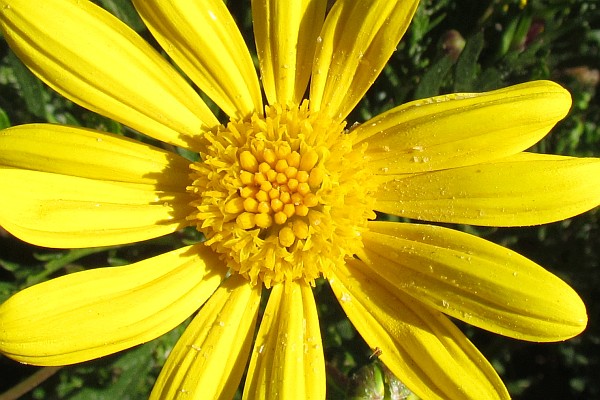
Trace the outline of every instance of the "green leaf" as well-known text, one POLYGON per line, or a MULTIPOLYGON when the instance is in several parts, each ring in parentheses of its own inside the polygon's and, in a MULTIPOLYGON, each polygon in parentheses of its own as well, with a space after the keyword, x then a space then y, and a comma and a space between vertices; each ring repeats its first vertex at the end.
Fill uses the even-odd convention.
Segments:
POLYGON ((101 5, 110 12, 137 32, 143 31, 145 28, 145 26, 137 13, 130 0, 100 0, 101 5))
POLYGON ((73 396, 69 397, 69 400, 141 400, 147 398, 150 385, 148 379, 148 375, 154 364, 153 354, 158 342, 159 341, 156 340, 127 351, 111 366, 112 373, 117 378, 106 388, 96 388, 86 387, 73 396))
POLYGON ((11 50, 6 57, 8 64, 13 71, 18 85, 22 92, 22 96, 28 111, 37 117, 44 118, 45 116, 45 100, 47 96, 41 81, 34 76, 16 56, 11 50))
POLYGON ((11 125, 10 119, 9 118, 5 111, 2 109, 0 109, 0 129, 4 129, 10 127, 11 125))
POLYGON ((454 64, 454 60, 449 56, 445 56, 440 59, 427 70, 415 91, 415 98, 420 99, 438 95, 448 73, 454 64))
POLYGON ((37 274, 33 274, 27 277, 26 286, 30 286, 46 280, 49 276, 70 264, 86 256, 105 251, 110 247, 99 247, 96 248, 72 249, 65 253, 35 254, 36 258, 41 261, 46 261, 43 271, 37 274))
POLYGON ((454 91, 459 92, 470 92, 480 89, 472 87, 479 72, 479 67, 478 60, 484 45, 484 41, 483 32, 479 32, 467 41, 463 50, 458 59, 456 64, 455 75, 454 91))

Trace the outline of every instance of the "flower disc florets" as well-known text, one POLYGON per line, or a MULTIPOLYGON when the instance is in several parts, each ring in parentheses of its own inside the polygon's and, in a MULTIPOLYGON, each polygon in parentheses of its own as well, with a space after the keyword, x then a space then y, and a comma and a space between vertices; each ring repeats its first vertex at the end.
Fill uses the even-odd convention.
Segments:
POLYGON ((361 233, 368 219, 374 218, 365 172, 363 168, 365 145, 352 149, 352 134, 344 133, 344 124, 336 124, 323 114, 311 113, 306 100, 299 108, 288 109, 277 105, 266 107, 265 116, 256 114, 242 121, 232 121, 213 132, 206 132, 204 136, 206 150, 200 153, 202 161, 191 165, 193 183, 188 189, 200 198, 192 204, 198 211, 189 217, 206 237, 205 243, 221 254, 232 270, 244 275, 255 284, 261 280, 267 287, 284 280, 302 279, 310 283, 348 256, 352 256, 361 244, 361 233))

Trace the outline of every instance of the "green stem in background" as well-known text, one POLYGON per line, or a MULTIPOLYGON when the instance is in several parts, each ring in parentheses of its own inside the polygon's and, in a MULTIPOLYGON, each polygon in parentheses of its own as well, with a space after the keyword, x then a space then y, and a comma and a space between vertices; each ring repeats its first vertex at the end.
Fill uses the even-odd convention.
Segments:
POLYGON ((0 400, 15 400, 34 389, 40 385, 49 378, 59 371, 63 367, 43 367, 27 378, 10 389, 0 395, 0 400))

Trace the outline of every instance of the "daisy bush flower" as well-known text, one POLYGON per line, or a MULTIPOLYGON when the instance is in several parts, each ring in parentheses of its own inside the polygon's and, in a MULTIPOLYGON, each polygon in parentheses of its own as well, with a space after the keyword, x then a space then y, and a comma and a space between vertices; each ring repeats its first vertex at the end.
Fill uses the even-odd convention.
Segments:
POLYGON ((426 223, 376 221, 376 211, 412 220, 508 227, 548 223, 580 214, 600 203, 600 160, 524 153, 570 111, 570 94, 556 83, 541 80, 489 92, 444 95, 403 104, 359 125, 348 126, 346 119, 384 67, 407 28, 419 2, 415 0, 337 0, 329 11, 325 0, 253 0, 252 7, 260 80, 244 40, 222 0, 132 0, 140 16, 178 70, 125 24, 87 0, 0 0, 0 26, 11 48, 38 77, 66 98, 170 146, 157 147, 118 135, 73 126, 37 124, 12 127, 0 132, 0 225, 23 240, 45 247, 71 248, 119 245, 155 238, 193 225, 203 235, 204 241, 126 266, 101 268, 66 275, 22 290, 0 306, 0 352, 20 362, 48 366, 78 363, 123 350, 161 336, 197 312, 170 355, 154 387, 151 398, 232 398, 244 375, 243 398, 325 399, 325 364, 313 289, 318 279, 326 279, 350 320, 371 347, 379 349, 381 361, 417 395, 427 399, 508 399, 508 392, 492 367, 447 316, 511 338, 542 342, 564 340, 580 333, 588 323, 584 304, 568 285, 533 262, 505 248, 466 233, 426 223), (180 72, 223 111, 227 121, 221 123, 180 72), (177 147, 199 154, 195 160, 182 157, 177 147), (264 312, 259 310, 262 296, 266 296, 264 312))

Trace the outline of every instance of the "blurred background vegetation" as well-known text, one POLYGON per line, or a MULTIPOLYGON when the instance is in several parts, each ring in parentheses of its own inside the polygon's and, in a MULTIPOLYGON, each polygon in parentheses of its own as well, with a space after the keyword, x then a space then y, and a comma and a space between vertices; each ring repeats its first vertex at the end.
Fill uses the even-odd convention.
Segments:
MULTIPOLYGON (((535 79, 553 79, 569 89, 573 97, 573 106, 569 116, 532 150, 539 152, 583 156, 600 156, 600 104, 596 91, 600 77, 600 3, 596 0, 436 0, 423 0, 411 27, 380 77, 348 120, 361 122, 402 102, 443 93, 488 90, 535 79)), ((596 209, 573 219, 541 227, 502 229, 462 226, 458 228, 511 248, 539 263, 568 282, 581 296, 588 307, 589 325, 583 334, 564 343, 540 344, 518 341, 488 333, 463 324, 458 324, 494 365, 515 399, 600 399, 600 278, 600 210, 596 209)), ((152 342, 110 357, 60 369, 44 369, 22 365, 0 356, 0 400, 10 399, 10 390, 21 382, 33 388, 23 399, 145 399, 170 350, 184 328, 185 323, 168 334, 152 342)), ((192 230, 130 246, 66 251, 41 248, 19 241, 0 228, 0 302, 22 288, 59 275, 88 268, 131 263, 198 239, 192 230)), ((59 96, 31 75, 0 37, 0 128, 31 122, 50 122, 80 125, 143 139, 140 135, 119 124, 83 109, 59 96)), ((328 372, 328 399, 343 399, 360 385, 374 385, 371 379, 380 369, 368 348, 346 319, 326 285, 316 287, 328 372)), ((129 0, 97 0, 98 4, 118 16, 151 43, 155 43, 136 14, 129 0)), ((250 46, 254 50, 249 1, 231 0, 227 2, 250 46)))

